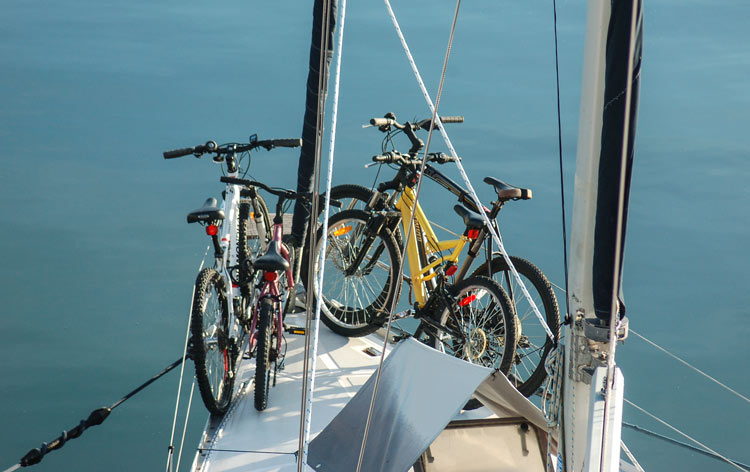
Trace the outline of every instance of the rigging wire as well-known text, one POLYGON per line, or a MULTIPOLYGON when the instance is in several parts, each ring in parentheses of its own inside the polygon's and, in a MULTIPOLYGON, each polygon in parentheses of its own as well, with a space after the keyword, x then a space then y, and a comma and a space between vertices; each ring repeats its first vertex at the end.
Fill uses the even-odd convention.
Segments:
POLYGON ((563 257, 565 290, 566 316, 569 316, 570 310, 570 306, 568 292, 569 277, 568 276, 568 269, 567 241, 566 230, 567 226, 566 222, 565 193, 563 167, 563 151, 562 138, 561 115, 560 81, 559 62, 558 32, 557 25, 557 11, 556 0, 553 0, 553 16, 555 55, 556 88, 557 106, 558 141, 560 180, 562 225, 563 257))
MULTIPOLYGON (((612 293, 609 334, 609 353, 607 357, 607 380, 605 385, 604 416, 602 430, 602 451, 606 451, 607 441, 610 419, 609 410, 612 400, 612 390, 615 384, 614 374, 616 346, 617 342, 616 333, 619 323, 619 309, 620 264, 622 259, 623 221, 625 206, 625 191, 627 160, 629 152, 630 121, 632 102, 634 62, 635 58, 636 28, 639 18, 642 14, 640 0, 632 0, 631 7, 631 19, 628 52, 628 60, 626 81, 623 132, 623 136, 620 169, 614 255, 612 293)), ((605 470, 605 458, 606 454, 602 453, 600 459, 600 470, 605 470)))
MULTIPOLYGON (((555 338, 536 304, 532 298, 504 248, 501 237, 492 225, 476 193, 460 160, 456 159, 455 163, 470 196, 479 210, 479 214, 488 228, 492 237, 516 280, 547 335, 554 340, 555 338)), ((416 79, 429 108, 432 114, 435 107, 427 90, 408 46, 389 3, 385 0, 394 25, 416 79)), ((435 122, 452 156, 458 155, 438 115, 435 115, 435 122)))
MULTIPOLYGON (((717 456, 710 452, 705 450, 655 432, 634 424, 623 422, 623 425, 635 431, 670 443, 682 447, 718 460, 722 460, 721 457, 717 456)), ((746 469, 750 470, 750 466, 741 462, 731 459, 729 460, 737 465, 746 469)), ((626 451, 627 454, 630 451, 626 451)))
POLYGON ((733 461, 715 451, 699 441, 695 439, 663 420, 630 401, 626 399, 623 399, 626 403, 660 423, 675 432, 712 454, 717 458, 720 459, 739 470, 745 472, 749 472, 750 470, 742 467, 733 461))
MULTIPOLYGON (((302 464, 307 462, 314 387, 316 370, 319 328, 320 323, 321 303, 323 303, 322 288, 324 277, 324 266, 327 243, 328 218, 330 209, 330 199, 337 123, 341 62, 346 5, 346 0, 342 0, 339 18, 339 28, 336 47, 337 54, 334 78, 332 113, 325 200, 323 216, 321 248, 318 257, 318 264, 319 268, 316 292, 316 303, 313 321, 312 338, 311 342, 312 347, 309 381, 307 385, 306 400, 302 414, 304 425, 301 452, 299 459, 298 471, 302 471, 302 464)), ((314 240, 310 238, 310 248, 314 247, 314 240)))
POLYGON ((636 459, 629 449, 621 439, 620 443, 620 447, 637 470, 639 472, 646 472, 636 459))
MULTIPOLYGON (((174 414, 173 421, 168 449, 167 463, 166 468, 167 472, 171 472, 172 458, 174 451, 174 440, 181 396, 181 392, 184 376, 184 370, 185 366, 183 362, 182 366, 181 366, 174 414)), ((193 306, 193 302, 195 294, 195 284, 192 290, 190 307, 188 312, 186 333, 183 350, 183 358, 187 357, 187 352, 190 335, 190 328, 193 306)), ((199 265, 198 271, 199 273, 202 269, 210 249, 210 245, 208 245, 199 265)), ((191 392, 191 401, 192 399, 192 390, 191 392)))
POLYGON ((196 378, 193 376, 193 380, 186 410, 186 413, 180 445, 177 461, 176 470, 179 471, 182 454, 184 450, 184 442, 186 437, 187 427, 191 411, 192 401, 194 397, 194 393, 196 382, 196 378))
MULTIPOLYGON (((313 188, 308 227, 308 244, 312 244, 315 238, 317 228, 313 221, 313 214, 317 218, 317 211, 318 205, 317 192, 320 180, 320 155, 322 146, 324 107, 325 99, 324 92, 327 86, 327 68, 328 40, 330 24, 330 4, 328 0, 316 0, 316 5, 320 1, 321 9, 321 23, 320 52, 318 68, 318 84, 317 91, 318 95, 314 157, 314 170, 315 182, 313 188)), ((311 336, 306 334, 305 338, 303 368, 303 386, 300 409, 300 420, 298 450, 303 451, 304 443, 308 392, 307 387, 309 378, 311 336)), ((310 294, 308 291, 306 299, 306 333, 310 333, 313 322, 310 315, 314 315, 310 294)), ((307 280, 312 281, 315 276, 314 251, 311 250, 309 256, 312 263, 308 264, 307 280)), ((301 453, 297 459, 297 472, 302 472, 304 465, 301 453)), ((300 253, 297 257, 304 257, 300 253)))
MULTIPOLYGON (((414 200, 415 205, 418 200, 432 136, 435 125, 435 120, 439 119, 437 114, 448 63, 455 31, 461 0, 457 0, 447 48, 436 99, 436 103, 432 110, 433 114, 423 157, 414 200)), ((368 435, 370 427, 381 374, 391 330, 393 319, 393 314, 397 301, 395 296, 390 306, 383 347, 380 358, 367 417, 357 465, 356 472, 360 472, 362 465, 368 435)), ((416 211, 412 211, 407 231, 403 250, 409 243, 415 224, 416 211)), ((405 47, 406 43, 401 33, 389 0, 384 0, 392 20, 405 47)), ((404 258, 399 263, 397 274, 401 274, 403 270, 404 258)), ((406 47, 407 53, 413 65, 413 60, 406 47)), ((393 289, 398 290, 398 286, 393 289)))
POLYGON ((635 335, 654 347, 688 367, 736 396, 746 402, 750 404, 750 398, 740 393, 728 386, 684 360, 636 332, 630 328, 629 332, 635 335))

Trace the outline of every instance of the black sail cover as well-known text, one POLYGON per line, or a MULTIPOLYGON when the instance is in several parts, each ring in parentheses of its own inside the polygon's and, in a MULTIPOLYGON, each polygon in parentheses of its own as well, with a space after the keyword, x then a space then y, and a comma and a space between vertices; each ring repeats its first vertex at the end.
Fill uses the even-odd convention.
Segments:
MULTIPOLYGON (((599 319, 610 320, 613 291, 613 279, 615 271, 615 251, 620 251, 621 255, 624 248, 628 203, 634 152, 634 147, 641 69, 643 16, 641 0, 613 0, 607 37, 604 100, 599 166, 593 261, 593 294, 595 314, 599 319), (626 113, 626 89, 629 82, 632 87, 632 92, 626 153, 622 231, 620 247, 616 247, 617 218, 623 150, 624 125, 626 113), (628 77, 628 69, 632 13, 634 5, 637 10, 633 69, 632 75, 628 77)), ((620 284, 617 289, 620 317, 626 315, 620 284)), ((617 271, 622 279, 622 256, 617 271)))
MULTIPOLYGON (((333 54, 333 37, 335 26, 337 7, 337 0, 314 0, 312 36, 309 60, 309 70, 306 87, 306 104, 304 116, 302 135, 303 143, 299 160, 297 192, 311 192, 313 188, 313 180, 316 164, 315 160, 316 154, 317 124, 320 108, 325 108, 325 101, 327 86, 328 71, 333 54), (326 27, 327 47, 323 63, 323 71, 320 70, 321 60, 321 41, 324 37, 322 33, 326 27), (329 15, 324 15, 327 5, 329 15)), ((297 199, 295 204, 292 227, 293 244, 297 247, 302 246, 309 219, 309 205, 297 199)))

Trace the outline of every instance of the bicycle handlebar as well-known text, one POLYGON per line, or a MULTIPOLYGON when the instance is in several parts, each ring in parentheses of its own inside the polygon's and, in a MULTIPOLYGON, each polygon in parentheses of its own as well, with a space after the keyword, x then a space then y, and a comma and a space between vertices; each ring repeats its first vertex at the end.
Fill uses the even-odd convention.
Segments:
MULTIPOLYGON (((396 152, 390 152, 383 155, 377 155, 372 157, 373 162, 380 163, 393 163, 407 166, 412 165, 417 166, 421 164, 422 160, 418 158, 412 158, 411 156, 396 152)), ((437 153, 430 153, 427 157, 427 161, 442 164, 449 162, 456 162, 456 157, 439 152, 437 153)))
MULTIPOLYGON (((381 132, 389 132, 392 126, 402 131, 406 134, 412 145, 409 151, 409 155, 416 155, 424 146, 424 142, 415 135, 414 131, 421 129, 438 129, 436 122, 433 127, 432 119, 430 118, 413 123, 406 122, 403 124, 398 123, 394 114, 389 112, 382 118, 374 118, 370 119, 370 124, 378 127, 381 132)), ((463 116, 446 116, 440 118, 441 122, 446 123, 460 123, 464 121, 463 116)))
POLYGON ((249 151, 259 147, 270 150, 276 147, 282 147, 293 148, 302 146, 302 139, 298 138, 287 138, 285 139, 275 139, 259 141, 258 140, 252 141, 248 144, 239 145, 233 144, 218 146, 214 140, 208 141, 204 144, 193 147, 171 150, 163 152, 164 159, 170 159, 186 156, 192 154, 199 158, 203 153, 229 154, 249 151))
MULTIPOLYGON (((220 179, 221 182, 249 187, 258 187, 276 196, 289 200, 294 200, 298 198, 302 199, 311 200, 311 193, 300 193, 285 189, 275 189, 266 185, 261 182, 238 178, 223 176, 220 179)), ((341 202, 337 200, 331 200, 330 205, 338 208, 342 206, 341 202)), ((323 204, 325 197, 321 195, 319 201, 323 204)))
MULTIPOLYGON (((397 122, 395 118, 383 117, 385 118, 374 118, 370 119, 370 124, 381 128, 385 128, 389 126, 392 126, 398 129, 404 130, 408 124, 413 130, 424 129, 429 129, 431 124, 431 118, 419 121, 415 123, 408 123, 401 124, 397 122)), ((440 122, 445 124, 452 123, 464 123, 464 116, 440 116, 440 122)), ((391 112, 387 115, 394 116, 391 112)), ((381 131, 385 131, 385 129, 381 129, 381 131)))

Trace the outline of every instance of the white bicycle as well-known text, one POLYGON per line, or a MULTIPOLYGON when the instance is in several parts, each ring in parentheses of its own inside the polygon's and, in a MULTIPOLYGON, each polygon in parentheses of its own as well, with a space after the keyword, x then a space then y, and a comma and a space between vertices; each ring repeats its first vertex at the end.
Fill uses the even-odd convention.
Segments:
MULTIPOLYGON (((214 252, 214 266, 201 269, 197 277, 192 303, 190 353, 195 365, 196 377, 203 402, 212 415, 223 415, 230 405, 238 361, 248 331, 250 318, 249 309, 253 304, 255 271, 251 262, 259 255, 265 253, 272 235, 272 226, 267 206, 255 188, 227 183, 221 204, 214 198, 207 199, 202 207, 186 215, 188 223, 199 223, 205 227, 206 233, 211 239, 214 252)), ((197 159, 206 154, 213 154, 213 161, 222 165, 222 175, 232 178, 245 177, 250 161, 250 151, 260 147, 270 150, 276 147, 299 147, 302 143, 301 139, 279 139, 259 141, 254 134, 247 143, 231 143, 219 145, 212 141, 193 147, 163 152, 165 159, 194 155, 197 159)))

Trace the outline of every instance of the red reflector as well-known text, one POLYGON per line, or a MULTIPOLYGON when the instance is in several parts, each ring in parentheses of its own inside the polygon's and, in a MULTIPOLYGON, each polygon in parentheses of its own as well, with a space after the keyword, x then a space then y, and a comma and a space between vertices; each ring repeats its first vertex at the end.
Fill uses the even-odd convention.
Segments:
POLYGON ((214 225, 209 225, 207 226, 206 227, 206 234, 210 236, 214 236, 214 235, 218 234, 218 226, 214 225))
POLYGON ((445 271, 446 275, 450 276, 454 275, 457 271, 458 269, 456 265, 450 265, 445 271))
POLYGON ((470 295, 459 301, 459 306, 465 306, 476 300, 476 295, 470 295))
POLYGON ((268 271, 264 273, 264 279, 267 281, 272 282, 276 280, 277 278, 277 276, 276 272, 275 272, 268 271))
POLYGON ((467 235, 469 239, 477 239, 479 235, 479 230, 477 229, 469 229, 467 235))

